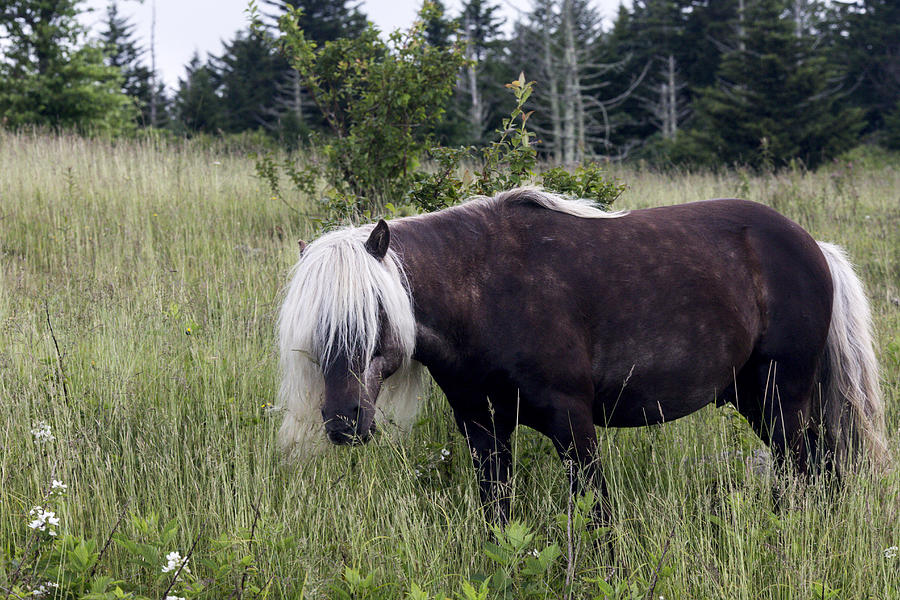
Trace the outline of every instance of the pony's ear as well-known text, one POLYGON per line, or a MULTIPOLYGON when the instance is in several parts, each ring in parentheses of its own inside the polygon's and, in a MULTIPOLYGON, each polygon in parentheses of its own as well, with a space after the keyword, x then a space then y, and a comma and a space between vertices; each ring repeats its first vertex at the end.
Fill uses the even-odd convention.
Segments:
POLYGON ((304 240, 300 239, 298 241, 299 248, 299 252, 301 256, 305 251, 308 245, 304 240))
POLYGON ((387 224, 383 219, 378 222, 365 243, 365 247, 368 252, 373 255, 376 259, 381 260, 385 257, 390 241, 390 232, 387 224))

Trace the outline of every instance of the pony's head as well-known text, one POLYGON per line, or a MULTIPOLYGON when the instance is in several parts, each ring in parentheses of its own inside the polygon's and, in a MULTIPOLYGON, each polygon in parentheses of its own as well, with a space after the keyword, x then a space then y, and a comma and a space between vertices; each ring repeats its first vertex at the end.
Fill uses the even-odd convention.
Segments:
POLYGON ((376 417, 389 421, 408 420, 415 412, 418 373, 411 359, 415 340, 415 322, 408 287, 399 257, 390 247, 390 231, 386 222, 380 221, 377 225, 343 229, 325 235, 303 248, 287 289, 278 324, 282 374, 280 401, 285 417, 280 433, 281 444, 288 452, 303 453, 317 449, 325 438, 336 444, 347 444, 367 441, 375 427, 376 417))

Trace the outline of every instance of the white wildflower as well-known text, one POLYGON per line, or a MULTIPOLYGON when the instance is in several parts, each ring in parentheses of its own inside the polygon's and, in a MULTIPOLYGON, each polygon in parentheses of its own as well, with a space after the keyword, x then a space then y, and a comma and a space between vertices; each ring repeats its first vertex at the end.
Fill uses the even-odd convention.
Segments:
POLYGON ((177 596, 171 595, 167 595, 169 596, 166 596, 165 600, 186 600, 184 599, 186 598, 177 596))
POLYGON ((190 570, 187 566, 187 559, 183 559, 178 551, 173 551, 166 555, 167 565, 162 568, 162 572, 165 573, 178 570, 183 565, 182 571, 190 573, 190 570))
POLYGON ((35 517, 28 525, 29 528, 40 531, 46 532, 52 536, 56 536, 57 532, 54 528, 58 526, 60 522, 59 518, 55 516, 54 512, 45 510, 39 506, 35 506, 29 513, 29 515, 35 517))
POLYGON ((32 590, 32 598, 38 598, 46 596, 49 594, 51 589, 55 588, 59 588, 59 584, 52 582, 47 582, 32 590))
POLYGON ((34 423, 31 432, 36 442, 41 443, 55 440, 55 436, 52 434, 50 426, 44 421, 39 421, 34 423))
POLYGON ((450 455, 450 451, 448 449, 444 448, 440 451, 441 457, 441 461, 443 461, 447 459, 450 455))
POLYGON ((540 553, 536 548, 534 549, 533 549, 531 553, 535 558, 539 558, 540 557, 540 553))
POLYGON ((66 493, 68 486, 60 481, 53 478, 51 485, 51 494, 59 494, 61 495, 66 493))
POLYGON ((884 551, 884 557, 887 559, 893 559, 897 557, 899 551, 900 553, 900 549, 897 545, 888 547, 884 551))

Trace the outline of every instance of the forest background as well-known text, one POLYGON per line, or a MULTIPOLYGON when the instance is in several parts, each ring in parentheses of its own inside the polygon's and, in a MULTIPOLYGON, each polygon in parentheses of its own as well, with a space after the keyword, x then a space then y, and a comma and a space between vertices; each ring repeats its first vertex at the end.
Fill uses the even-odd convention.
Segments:
MULTIPOLYGON (((812 169, 862 142, 900 149, 900 6, 891 1, 739 0, 636 0, 605 26, 596 9, 586 0, 537 0, 509 26, 497 5, 487 0, 466 0, 458 14, 451 14, 439 0, 422 15, 426 43, 438 48, 458 47, 467 61, 452 78, 452 92, 440 105, 441 117, 421 126, 415 135, 447 146, 487 144, 510 111, 511 100, 503 86, 522 72, 537 85, 525 108, 536 111, 530 122, 541 157, 550 163, 572 165, 588 160, 642 160, 659 165, 782 167, 795 160, 812 169)), ((0 121, 7 129, 30 125, 123 135, 147 129, 177 136, 239 136, 243 144, 294 149, 306 146, 315 132, 333 133, 291 56, 278 46, 278 20, 291 5, 304 11, 298 25, 319 49, 339 39, 355 39, 370 26, 360 8, 349 2, 263 0, 255 10, 260 23, 237 32, 218 55, 192 57, 172 94, 151 67, 153 48, 138 45, 134 24, 122 17, 114 0, 95 31, 88 31, 77 18, 86 9, 80 0, 22 0, 2 3, 0 25, 0 121)))

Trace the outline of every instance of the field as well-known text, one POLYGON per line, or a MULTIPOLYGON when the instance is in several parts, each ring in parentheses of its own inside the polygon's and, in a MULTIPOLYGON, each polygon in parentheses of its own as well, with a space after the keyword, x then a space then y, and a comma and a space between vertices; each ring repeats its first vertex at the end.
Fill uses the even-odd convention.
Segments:
MULTIPOLYGON (((516 434, 513 515, 521 524, 493 535, 483 518, 465 444, 439 391, 431 391, 410 438, 397 442, 386 437, 364 447, 338 449, 305 464, 285 463, 274 440, 281 415, 273 408, 278 378, 273 328, 281 287, 297 254, 296 239, 313 235, 310 198, 275 199, 254 175, 253 160, 221 149, 168 143, 91 141, 69 136, 0 135, 0 597, 17 598, 43 588, 45 597, 105 597, 430 598, 900 598, 900 475, 850 476, 842 487, 789 481, 782 510, 773 511, 770 476, 761 444, 735 410, 710 408, 677 422, 650 428, 599 432, 614 514, 600 544, 565 494, 565 476, 548 441, 523 428, 516 434), (56 516, 31 514, 36 505, 56 516)), ((814 174, 798 170, 763 177, 738 171, 671 175, 624 168, 613 173, 629 186, 615 207, 632 208, 738 195, 769 204, 806 226, 817 239, 841 243, 853 257, 872 301, 891 448, 897 457, 900 437, 900 161, 839 162, 814 174)))

